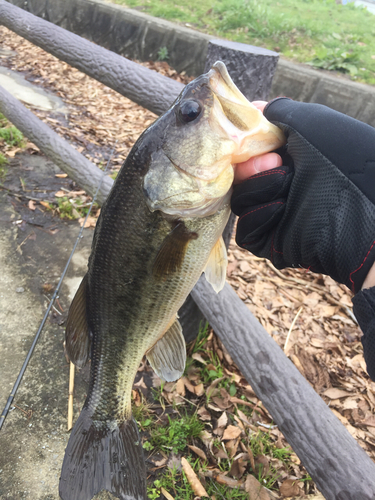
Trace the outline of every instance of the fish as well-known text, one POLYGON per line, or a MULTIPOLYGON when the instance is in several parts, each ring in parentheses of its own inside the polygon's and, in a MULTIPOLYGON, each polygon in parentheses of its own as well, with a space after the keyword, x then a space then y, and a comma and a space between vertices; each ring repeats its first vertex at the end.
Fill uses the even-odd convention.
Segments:
POLYGON ((97 221, 87 271, 70 306, 65 335, 67 355, 76 366, 83 367, 91 358, 90 379, 87 397, 81 412, 72 430, 65 452, 59 486, 60 497, 64 500, 89 500, 104 489, 123 500, 146 500, 146 472, 141 439, 131 409, 131 392, 136 373, 144 354, 156 373, 164 381, 175 381, 183 374, 186 360, 186 346, 177 313, 203 272, 215 291, 219 292, 225 284, 227 259, 226 249, 221 236, 230 214, 230 200, 235 165, 257 155, 275 150, 286 142, 281 130, 266 120, 262 113, 249 102, 232 81, 223 62, 217 61, 211 69, 188 84, 170 108, 142 133, 123 164, 97 221))

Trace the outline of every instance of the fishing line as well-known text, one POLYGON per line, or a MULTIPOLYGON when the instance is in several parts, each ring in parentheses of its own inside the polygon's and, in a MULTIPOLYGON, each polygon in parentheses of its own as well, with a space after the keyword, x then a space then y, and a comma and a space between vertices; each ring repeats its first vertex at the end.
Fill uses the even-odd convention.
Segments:
POLYGON ((96 191, 94 195, 86 216, 74 245, 72 251, 61 276, 57 286, 47 308, 46 312, 41 323, 21 369, 0 418, 0 431, 10 408, 29 362, 49 314, 57 297, 64 278, 80 239, 81 239, 84 228, 105 176, 107 170, 113 156, 117 142, 117 140, 111 153, 96 191))

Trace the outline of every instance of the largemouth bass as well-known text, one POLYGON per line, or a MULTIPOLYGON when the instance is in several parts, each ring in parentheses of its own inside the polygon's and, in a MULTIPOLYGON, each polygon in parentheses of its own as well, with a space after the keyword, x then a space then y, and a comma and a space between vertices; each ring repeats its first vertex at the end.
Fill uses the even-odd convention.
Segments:
POLYGON ((224 285, 226 274, 226 251, 221 235, 230 214, 230 199, 234 165, 253 156, 273 150, 285 142, 280 130, 265 119, 260 111, 247 101, 231 80, 223 63, 218 61, 210 71, 187 85, 170 109, 140 136, 121 169, 97 222, 87 272, 70 307, 66 331, 66 349, 71 360, 81 368, 91 356, 91 373, 87 399, 71 434, 66 450, 60 481, 60 495, 63 500, 89 500, 101 490, 107 490, 120 499, 146 499, 146 475, 141 441, 131 411, 131 391, 136 372, 145 353, 155 372, 166 381, 175 381, 184 373, 186 348, 177 312, 203 271, 217 293, 224 285))

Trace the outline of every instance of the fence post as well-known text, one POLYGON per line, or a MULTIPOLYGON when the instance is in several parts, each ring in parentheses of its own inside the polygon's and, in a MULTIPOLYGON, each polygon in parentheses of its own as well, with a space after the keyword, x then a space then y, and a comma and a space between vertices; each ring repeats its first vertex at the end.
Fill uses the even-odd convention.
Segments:
MULTIPOLYGON (((258 100, 266 100, 270 92, 272 81, 276 68, 279 56, 278 53, 258 47, 226 40, 215 39, 210 41, 208 45, 204 72, 207 72, 216 61, 220 60, 224 62, 233 81, 249 101, 258 100)), ((189 342, 196 338, 199 331, 200 326, 205 324, 206 321, 202 313, 190 295, 189 295, 179 312, 180 322, 183 329, 185 340, 189 342)), ((232 213, 223 234, 225 243, 228 249, 232 234, 236 217, 232 213)))

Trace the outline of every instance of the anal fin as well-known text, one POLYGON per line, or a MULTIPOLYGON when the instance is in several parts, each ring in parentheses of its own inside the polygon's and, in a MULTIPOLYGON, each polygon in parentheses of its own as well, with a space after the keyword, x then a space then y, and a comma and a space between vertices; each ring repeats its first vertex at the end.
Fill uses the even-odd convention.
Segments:
POLYGON ((69 359, 77 366, 81 368, 87 363, 90 355, 90 346, 91 342, 86 317, 86 301, 87 275, 85 275, 78 289, 70 306, 67 321, 65 336, 65 346, 69 359))
POLYGON ((177 318, 171 326, 152 348, 146 353, 147 358, 157 375, 163 380, 169 382, 174 381, 180 378, 184 372, 186 361, 186 344, 182 332, 182 328, 177 318))
POLYGON ((213 288, 216 293, 223 289, 226 280, 227 262, 227 253, 226 249, 225 244, 222 237, 220 237, 215 245, 212 250, 207 263, 204 271, 207 281, 211 284, 213 288))

